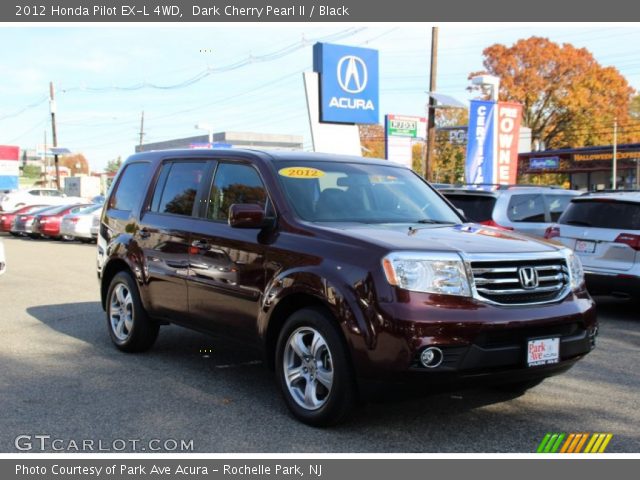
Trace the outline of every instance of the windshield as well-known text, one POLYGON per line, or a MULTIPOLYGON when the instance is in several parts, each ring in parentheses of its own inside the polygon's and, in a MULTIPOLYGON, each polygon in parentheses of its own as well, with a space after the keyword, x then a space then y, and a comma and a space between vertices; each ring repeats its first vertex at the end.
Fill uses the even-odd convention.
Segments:
POLYGON ((411 171, 400 167, 341 162, 300 162, 289 161, 276 163, 279 180, 291 205, 299 217, 306 221, 317 222, 405 223, 460 223, 461 219, 427 184, 411 171))

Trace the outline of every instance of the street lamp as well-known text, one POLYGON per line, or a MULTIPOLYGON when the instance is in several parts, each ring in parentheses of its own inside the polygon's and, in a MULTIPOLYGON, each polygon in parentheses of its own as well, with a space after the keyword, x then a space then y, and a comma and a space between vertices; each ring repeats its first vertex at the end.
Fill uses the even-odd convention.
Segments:
POLYGON ((489 96, 489 99, 497 103, 499 94, 500 78, 492 75, 484 74, 486 75, 479 75, 471 78, 472 85, 480 86, 481 89, 484 94, 489 96))
POLYGON ((209 147, 210 149, 213 143, 213 127, 211 124, 203 123, 199 123, 195 125, 195 129, 199 130, 203 130, 208 132, 208 139, 209 147))

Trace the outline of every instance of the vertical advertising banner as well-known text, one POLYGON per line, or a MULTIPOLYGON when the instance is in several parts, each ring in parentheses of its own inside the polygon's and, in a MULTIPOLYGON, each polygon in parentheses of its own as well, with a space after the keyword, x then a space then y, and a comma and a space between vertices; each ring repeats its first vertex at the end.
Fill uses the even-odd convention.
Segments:
POLYGON ((497 163, 495 171, 496 174, 495 183, 502 184, 517 184, 517 176, 518 150, 520 126, 522 110, 522 105, 516 103, 498 102, 497 127, 497 163))
POLYGON ((13 190, 18 189, 19 163, 19 147, 15 146, 6 146, 0 145, 0 190, 13 190))
POLYGON ((496 103, 491 101, 472 100, 470 105, 467 150, 467 155, 465 169, 465 176, 467 184, 481 184, 494 183, 494 170, 495 148, 496 144, 495 139, 495 119, 496 103))

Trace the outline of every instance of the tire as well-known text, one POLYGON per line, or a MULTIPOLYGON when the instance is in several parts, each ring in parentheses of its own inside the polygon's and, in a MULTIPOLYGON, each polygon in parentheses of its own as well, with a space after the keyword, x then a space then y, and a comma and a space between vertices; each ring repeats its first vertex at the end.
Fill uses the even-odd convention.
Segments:
POLYGON ((513 382, 497 385, 493 387, 496 390, 503 392, 509 393, 524 394, 528 390, 533 388, 537 386, 543 382, 544 378, 539 379, 527 380, 522 381, 513 382))
POLYGON ((306 424, 318 427, 333 425, 343 421, 355 406, 357 399, 356 385, 348 351, 341 332, 332 317, 320 308, 306 308, 293 313, 286 321, 279 335, 276 350, 276 372, 277 380, 286 404, 293 415, 299 420, 306 424), (296 378, 291 380, 295 373, 296 378))
POLYGON ((110 284, 107 295, 106 312, 107 325, 112 342, 119 349, 125 352, 143 352, 152 347, 158 335, 159 325, 148 316, 142 305, 137 285, 129 273, 124 271, 115 275, 110 284))

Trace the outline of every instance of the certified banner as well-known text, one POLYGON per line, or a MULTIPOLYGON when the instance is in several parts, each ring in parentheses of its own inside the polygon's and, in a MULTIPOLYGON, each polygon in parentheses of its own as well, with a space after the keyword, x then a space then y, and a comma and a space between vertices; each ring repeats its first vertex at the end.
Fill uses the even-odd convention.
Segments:
POLYGON ((19 147, 15 146, 6 146, 0 145, 0 190, 13 190, 18 188, 19 164, 19 147))
POLYGON ((497 109, 496 103, 491 101, 472 100, 470 106, 468 133, 467 152, 465 171, 466 182, 469 184, 481 184, 494 183, 495 134, 495 113, 497 109))
POLYGON ((522 105, 517 103, 498 102, 497 129, 497 163, 495 171, 495 183, 502 184, 517 184, 517 179, 518 147, 520 126, 522 110, 522 105))

